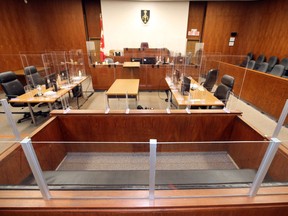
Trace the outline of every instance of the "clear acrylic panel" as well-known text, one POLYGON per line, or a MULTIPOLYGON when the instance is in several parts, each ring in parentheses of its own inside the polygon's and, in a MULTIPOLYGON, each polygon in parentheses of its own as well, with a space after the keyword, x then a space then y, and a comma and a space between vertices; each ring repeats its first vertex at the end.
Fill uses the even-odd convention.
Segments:
MULTIPOLYGON (((63 191, 67 190, 80 191, 90 191, 84 195, 79 193, 79 198, 83 197, 90 198, 99 198, 103 196, 107 197, 107 195, 101 195, 105 191, 124 191, 139 190, 144 192, 142 198, 148 198, 149 182, 149 143, 139 142, 79 142, 75 141, 65 142, 54 141, 46 142, 36 142, 32 142, 34 149, 37 149, 36 155, 39 161, 44 178, 51 194, 53 198, 60 198, 53 194, 53 191, 63 191), (131 151, 131 149, 140 149, 140 151, 131 151)), ((23 180, 23 185, 35 186, 38 184, 32 173, 23 180)), ((119 193, 118 198, 128 198, 119 193)), ((134 197, 132 192, 129 196, 130 199, 134 197)), ((72 198, 68 196, 65 198, 72 198)))

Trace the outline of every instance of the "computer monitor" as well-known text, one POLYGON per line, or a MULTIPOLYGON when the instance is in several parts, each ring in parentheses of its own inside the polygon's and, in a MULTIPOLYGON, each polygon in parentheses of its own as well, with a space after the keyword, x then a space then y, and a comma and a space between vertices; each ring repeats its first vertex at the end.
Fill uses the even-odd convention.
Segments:
POLYGON ((183 81, 181 85, 181 93, 184 95, 188 95, 190 91, 190 87, 191 81, 188 77, 184 76, 183 79, 183 81))
POLYGON ((156 64, 156 58, 154 57, 144 57, 143 60, 143 64, 156 64))
POLYGON ((114 54, 114 56, 121 56, 121 52, 119 51, 115 51, 114 54))
POLYGON ((142 63, 142 58, 131 58, 131 62, 140 62, 141 65, 142 63))

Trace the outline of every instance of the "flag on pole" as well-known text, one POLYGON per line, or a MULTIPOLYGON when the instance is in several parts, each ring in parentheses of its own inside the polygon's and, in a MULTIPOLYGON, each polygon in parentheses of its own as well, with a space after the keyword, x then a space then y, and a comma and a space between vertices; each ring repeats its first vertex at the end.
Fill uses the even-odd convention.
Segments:
POLYGON ((104 42, 104 38, 103 25, 102 16, 100 13, 100 22, 101 34, 100 38, 101 36, 100 41, 100 61, 103 62, 105 58, 104 49, 105 45, 104 42))

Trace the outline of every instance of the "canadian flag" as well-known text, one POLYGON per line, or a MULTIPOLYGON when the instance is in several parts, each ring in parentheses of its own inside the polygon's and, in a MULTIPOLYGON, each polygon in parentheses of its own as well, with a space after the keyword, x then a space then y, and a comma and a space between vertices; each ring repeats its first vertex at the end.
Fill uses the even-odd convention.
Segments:
POLYGON ((100 61, 103 62, 105 58, 104 51, 105 44, 104 43, 104 38, 103 25, 102 16, 100 13, 100 25, 101 31, 100 46, 100 61))

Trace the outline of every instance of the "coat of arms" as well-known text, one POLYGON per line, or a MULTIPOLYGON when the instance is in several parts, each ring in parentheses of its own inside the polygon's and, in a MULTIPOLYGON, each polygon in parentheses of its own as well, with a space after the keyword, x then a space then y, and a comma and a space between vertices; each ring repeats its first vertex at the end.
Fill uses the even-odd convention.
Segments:
POLYGON ((141 19, 144 24, 147 24, 150 18, 150 10, 141 10, 141 19))

